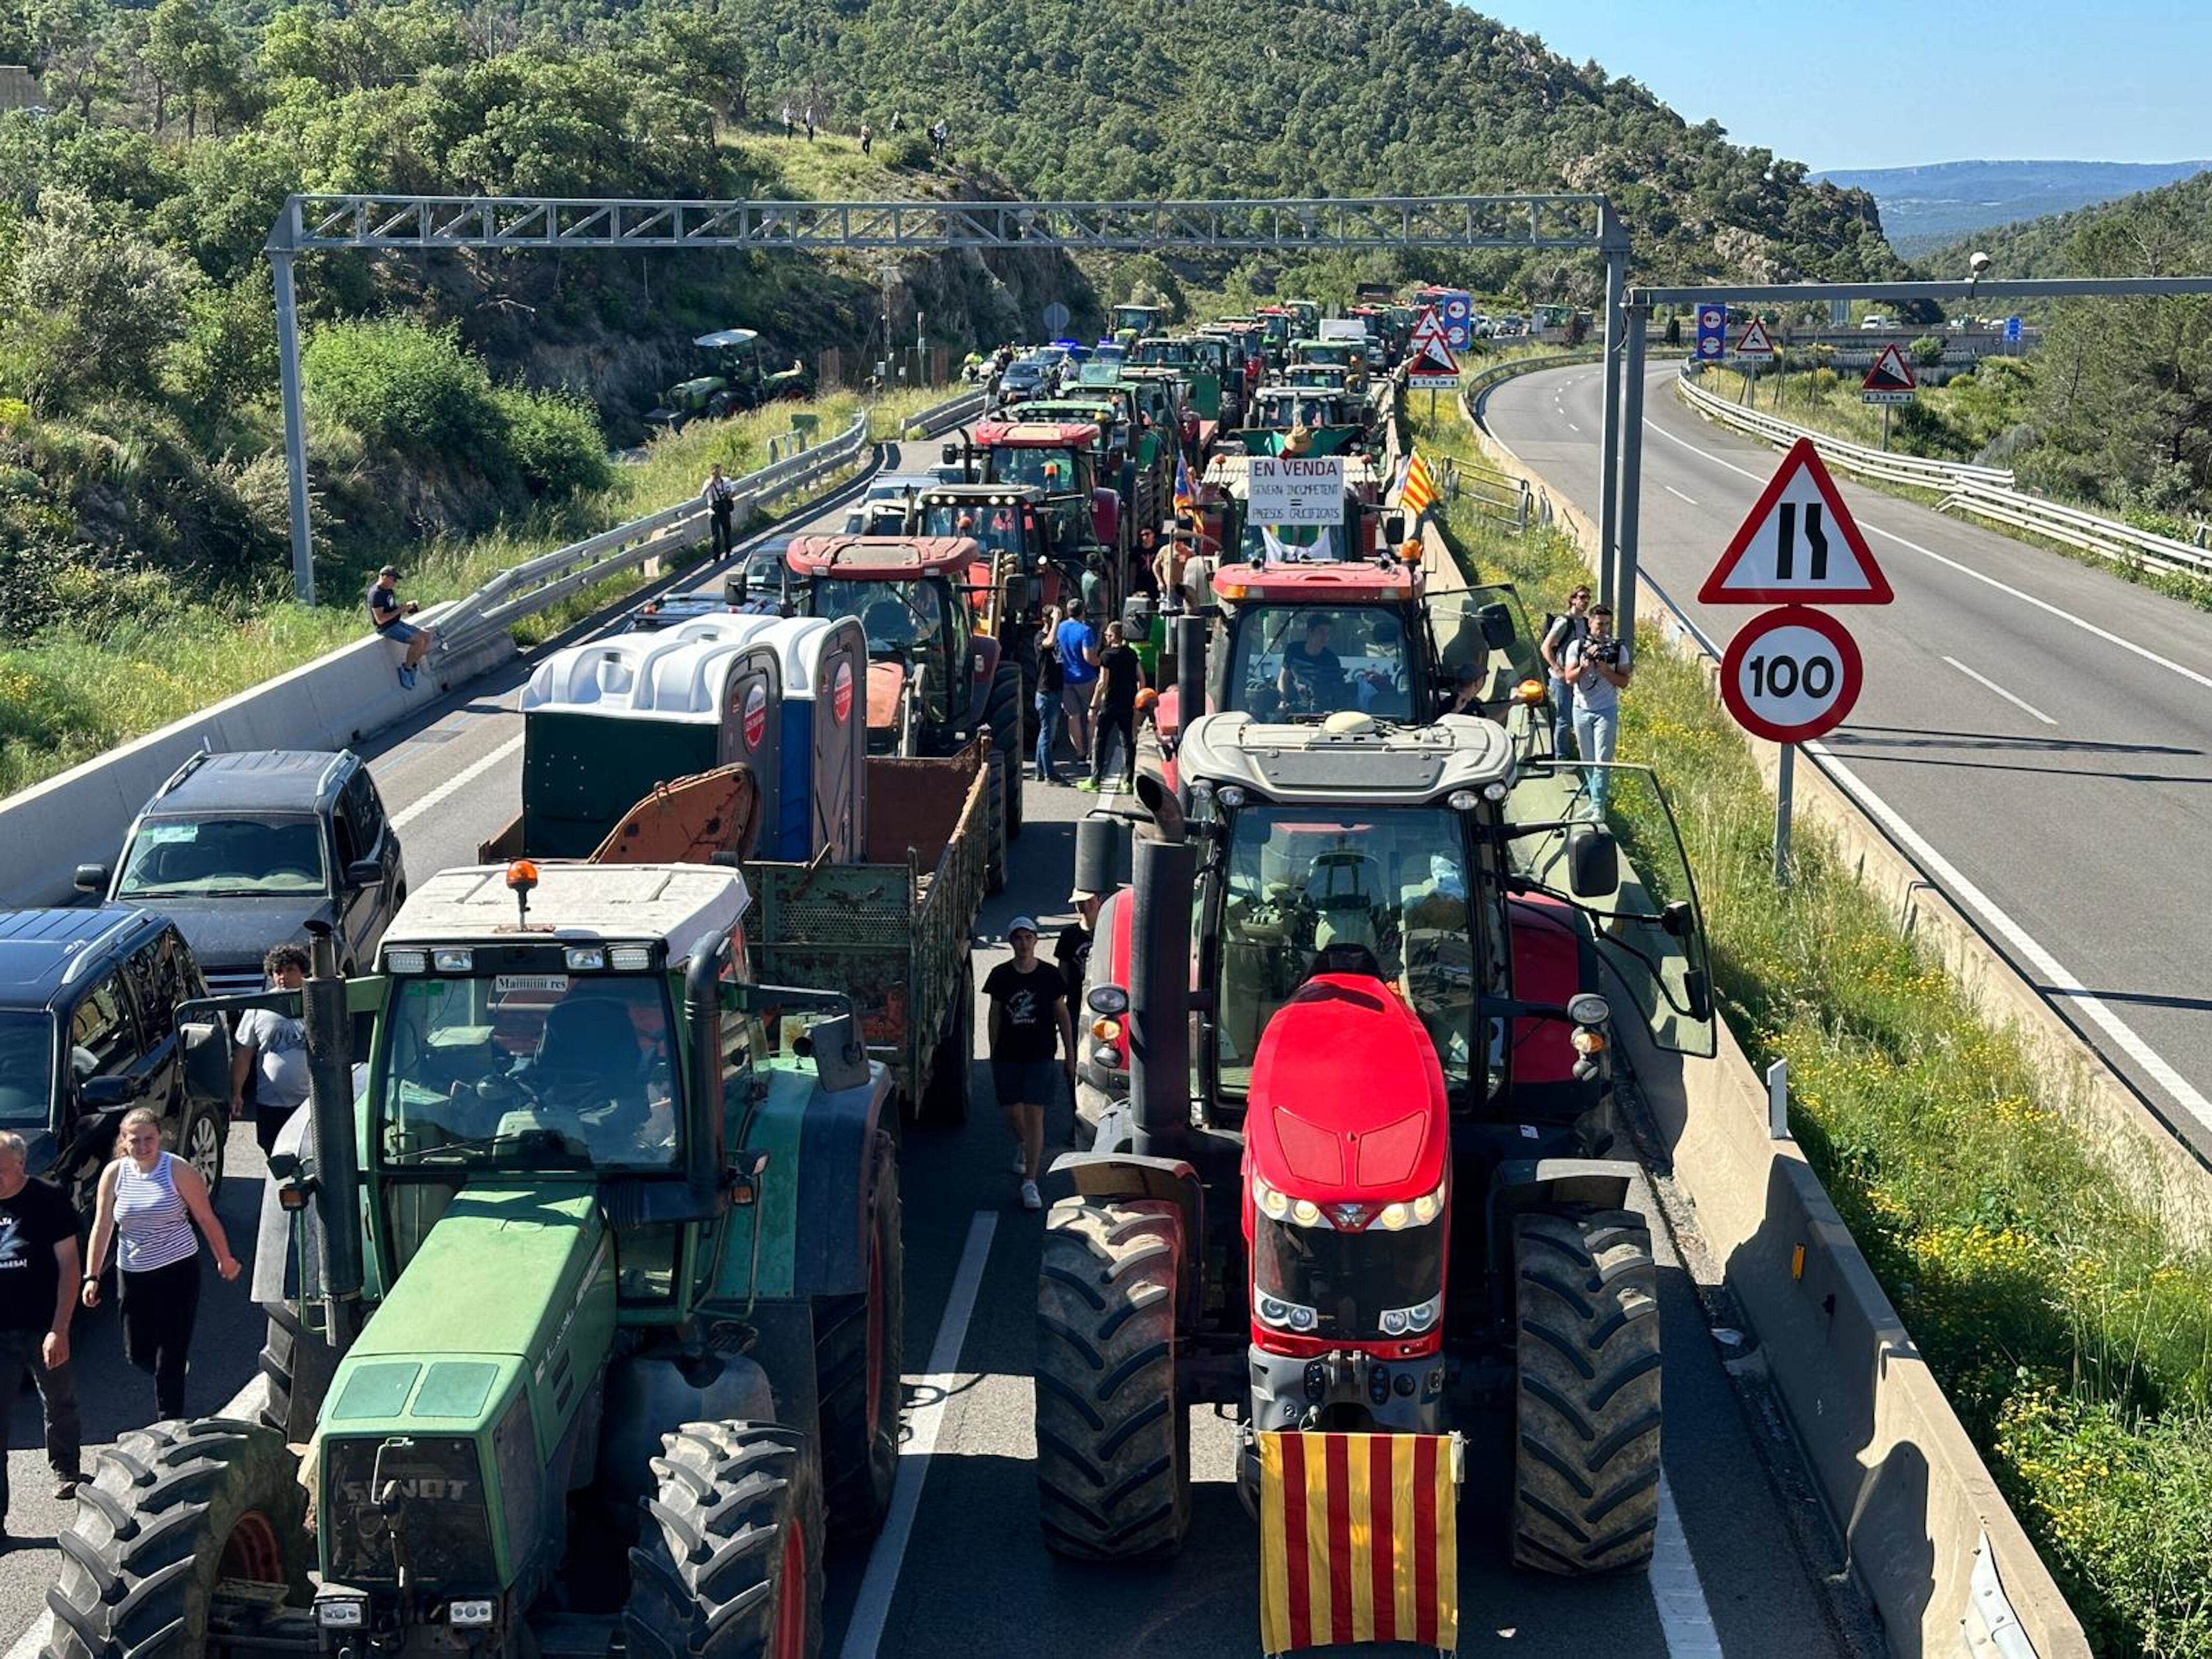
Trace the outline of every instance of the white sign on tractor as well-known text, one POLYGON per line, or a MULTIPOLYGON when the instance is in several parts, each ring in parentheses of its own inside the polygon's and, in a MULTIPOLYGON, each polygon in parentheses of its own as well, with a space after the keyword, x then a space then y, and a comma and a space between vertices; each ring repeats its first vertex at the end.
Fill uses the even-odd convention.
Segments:
POLYGON ((1345 465, 1343 457, 1253 456, 1249 459, 1248 523, 1270 526, 1341 526, 1345 517, 1345 465))

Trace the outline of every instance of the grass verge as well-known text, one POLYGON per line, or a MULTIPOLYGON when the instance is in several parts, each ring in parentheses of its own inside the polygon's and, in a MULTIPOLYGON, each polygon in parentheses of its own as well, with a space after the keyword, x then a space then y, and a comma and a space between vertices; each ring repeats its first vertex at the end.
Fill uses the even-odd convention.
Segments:
MULTIPOLYGON (((25 645, 0 652, 0 794, 13 793, 360 638, 366 623, 355 592, 331 592, 315 609, 288 601, 229 609, 211 605, 187 610, 158 626, 134 622, 97 631, 56 626, 25 645)), ((655 441, 641 463, 620 468, 608 489, 557 514, 535 515, 467 542, 431 543, 406 564, 402 586, 407 596, 427 605, 465 595, 501 569, 591 533, 679 501, 696 491, 714 460, 736 477, 765 464, 769 441, 789 431, 792 414, 804 410, 819 416, 818 440, 842 431, 863 405, 857 395, 840 392, 802 404, 780 404, 719 423, 702 423, 655 441)), ((516 629, 526 644, 542 640, 642 583, 634 571, 574 595, 516 629)), ((894 439, 912 413, 952 394, 915 388, 870 402, 871 436, 894 439)))
MULTIPOLYGON (((1711 699, 1697 665, 1661 649, 1645 649, 1623 704, 1622 757, 1653 764, 1667 785, 1701 889, 1722 1011, 1755 1065, 1790 1059, 1793 1130, 2101 1655, 2209 1659, 2212 1648, 2212 1258, 2167 1235, 2153 1212, 2130 1199, 2012 1035, 1984 1022, 1940 968, 1893 927, 1817 830, 1801 825, 1793 842, 1796 883, 1782 892, 1771 884, 1771 800, 1739 734, 1711 699)), ((1513 580, 1534 612, 1554 608, 1586 571, 1571 543, 1549 532, 1517 539, 1455 508, 1446 525, 1454 544, 1486 580, 1513 580)), ((1419 441, 1457 449, 1472 444, 1463 416, 1440 410, 1437 423, 1409 422, 1419 441)))

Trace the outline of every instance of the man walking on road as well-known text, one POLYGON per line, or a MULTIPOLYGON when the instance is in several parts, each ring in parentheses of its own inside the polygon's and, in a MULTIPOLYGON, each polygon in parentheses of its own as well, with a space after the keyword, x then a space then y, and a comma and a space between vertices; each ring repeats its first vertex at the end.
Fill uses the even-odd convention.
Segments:
MULTIPOLYGON (((0 1400, 10 1405, 27 1369, 39 1390, 44 1417, 46 1449, 58 1500, 71 1498, 84 1478, 81 1471, 81 1419, 69 1337, 81 1275, 77 1216, 66 1197, 52 1183, 27 1177, 26 1143, 21 1134, 0 1132, 0 1400)), ((0 1545, 8 1540, 4 1525, 9 1496, 5 1455, 0 1455, 0 1545)))
POLYGON ((1094 715, 1090 776, 1077 787, 1094 792, 1101 787, 1117 738, 1122 790, 1133 793, 1135 770, 1134 727, 1136 700, 1144 678, 1141 663, 1134 649, 1126 641, 1123 625, 1117 622, 1108 626, 1091 705, 1094 715))
POLYGON ((726 477, 721 463, 713 463, 709 475, 701 488, 700 497, 708 506, 710 512, 713 557, 719 559, 727 556, 733 549, 732 519, 736 493, 732 481, 726 477))
POLYGON ((1606 815, 1610 779, 1601 763, 1612 762, 1616 750, 1619 694, 1628 684, 1633 667, 1628 646, 1612 635, 1612 607, 1600 604, 1589 612, 1588 637, 1571 642, 1563 658, 1563 678, 1573 688, 1574 727, 1579 759, 1594 767, 1589 785, 1589 797, 1600 818, 1606 815))
POLYGON ((1055 645, 1060 664, 1062 680, 1062 705, 1066 717, 1069 738, 1079 763, 1088 764, 1091 753, 1092 739, 1091 708, 1093 690, 1098 680, 1100 655, 1097 632, 1086 622, 1085 607, 1079 598, 1069 600, 1067 617, 1055 631, 1055 645))
POLYGON ((992 969, 982 988, 991 1005, 988 1033, 994 1085, 1016 1143, 1013 1169, 1020 1180, 1020 1202, 1030 1211, 1042 1207, 1036 1181, 1042 1160, 1046 1108, 1054 1095, 1055 1051, 1065 1051, 1059 1069, 1066 1074, 1071 1097, 1074 1082, 1074 1037, 1061 969, 1037 956, 1038 928, 1033 917, 1016 916, 1007 932, 1014 957, 992 969))
POLYGON ((1540 653, 1549 671, 1548 687, 1553 711, 1554 755, 1563 759, 1571 755, 1574 708, 1572 690, 1563 676, 1564 657, 1570 646, 1589 635, 1589 627, 1587 615, 1592 594, 1587 586, 1578 586, 1570 593, 1568 611, 1552 619, 1540 644, 1540 653))

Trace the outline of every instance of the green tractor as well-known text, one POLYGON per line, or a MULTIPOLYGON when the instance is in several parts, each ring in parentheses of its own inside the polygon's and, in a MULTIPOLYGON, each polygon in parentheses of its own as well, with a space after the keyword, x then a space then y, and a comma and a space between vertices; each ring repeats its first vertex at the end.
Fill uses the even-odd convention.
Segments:
POLYGON ((695 418, 720 419, 779 399, 805 398, 812 389, 811 377, 802 361, 795 359, 783 369, 768 368, 765 346, 755 330, 729 329, 697 337, 692 343, 698 355, 699 374, 663 392, 658 405, 645 416, 647 426, 678 430, 695 418))
POLYGON ((252 1288, 270 1315, 264 1376, 224 1417, 156 1423, 103 1455, 62 1543, 49 1659, 246 1655, 810 1657, 819 1650, 824 1549, 872 1534, 888 1508, 896 1461, 902 1282, 899 1193, 886 1073, 869 1061, 844 998, 750 983, 744 877, 720 864, 517 863, 444 872, 416 890, 382 939, 376 974, 341 980, 325 934, 304 992, 220 1000, 209 1006, 289 1006, 304 1014, 313 1091, 270 1156, 252 1288), (356 1020, 370 1031, 362 1083, 348 1053, 356 1020))

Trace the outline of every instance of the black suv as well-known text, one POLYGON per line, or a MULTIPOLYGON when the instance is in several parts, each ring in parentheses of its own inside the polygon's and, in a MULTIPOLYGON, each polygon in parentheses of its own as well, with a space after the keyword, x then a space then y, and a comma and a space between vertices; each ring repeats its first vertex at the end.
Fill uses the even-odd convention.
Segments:
POLYGON ((76 885, 118 903, 155 908, 178 923, 202 963, 209 984, 219 995, 264 988, 263 959, 274 945, 304 939, 309 922, 325 922, 334 932, 343 970, 371 963, 384 930, 406 896, 400 844, 364 762, 349 751, 271 751, 198 754, 172 775, 142 811, 125 838, 120 866, 80 866, 76 885))
POLYGON ((141 908, 106 907, 0 912, 0 1127, 22 1134, 29 1146, 29 1168, 58 1182, 89 1224, 94 1188, 125 1113, 143 1104, 161 1114, 165 1145, 199 1169, 212 1191, 220 1182, 228 1120, 231 1047, 220 1019, 178 1027, 177 1005, 208 994, 192 951, 173 923, 141 908))

